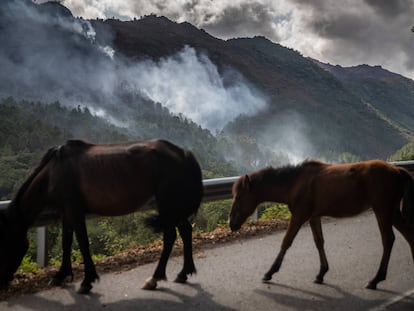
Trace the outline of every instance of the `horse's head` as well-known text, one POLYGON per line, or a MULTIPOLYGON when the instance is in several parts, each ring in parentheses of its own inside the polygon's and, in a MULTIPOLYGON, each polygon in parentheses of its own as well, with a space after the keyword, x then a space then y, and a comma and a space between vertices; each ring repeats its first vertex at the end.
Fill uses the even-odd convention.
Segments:
POLYGON ((27 237, 26 231, 17 229, 16 227, 8 223, 4 216, 4 211, 0 211, 0 290, 8 289, 7 288, 10 282, 13 278, 14 273, 16 272, 24 256, 27 251, 29 245, 27 237))
POLYGON ((232 231, 239 230, 248 217, 253 213, 256 208, 257 204, 256 197, 252 191, 252 187, 250 179, 248 175, 240 177, 233 186, 233 200, 230 212, 229 219, 229 224, 232 231))

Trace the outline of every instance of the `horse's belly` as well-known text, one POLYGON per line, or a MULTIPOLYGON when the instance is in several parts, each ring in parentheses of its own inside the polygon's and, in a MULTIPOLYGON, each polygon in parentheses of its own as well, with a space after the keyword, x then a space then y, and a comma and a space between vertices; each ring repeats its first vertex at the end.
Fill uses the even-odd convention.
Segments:
POLYGON ((371 205, 366 203, 356 202, 345 201, 343 202, 337 202, 333 204, 323 206, 319 209, 320 213, 320 216, 328 216, 337 218, 350 217, 355 216, 371 208, 371 205))
POLYGON ((154 205, 149 203, 154 200, 154 191, 150 183, 145 183, 141 180, 130 176, 128 178, 115 175, 110 178, 102 176, 97 176, 91 179, 90 175, 87 175, 80 180, 80 191, 86 206, 85 206, 88 213, 107 216, 118 216, 128 214, 142 209, 147 210, 154 205))
POLYGON ((134 196, 119 198, 109 198, 104 196, 100 198, 92 198, 86 199, 87 203, 87 211, 88 213, 106 216, 119 216, 124 215, 138 211, 145 211, 157 208, 156 207, 155 197, 134 197, 134 196))

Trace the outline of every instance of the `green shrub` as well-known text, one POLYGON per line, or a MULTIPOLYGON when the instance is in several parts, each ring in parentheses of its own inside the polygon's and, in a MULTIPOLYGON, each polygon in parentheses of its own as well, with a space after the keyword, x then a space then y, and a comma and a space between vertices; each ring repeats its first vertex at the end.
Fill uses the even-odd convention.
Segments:
POLYGON ((195 225, 195 230, 203 232, 208 232, 213 230, 219 226, 226 226, 227 224, 229 212, 231 205, 231 200, 222 200, 220 201, 216 201, 202 204, 194 221, 195 225))
POLYGON ((270 204, 271 203, 266 203, 260 208, 259 213, 259 219, 265 220, 269 220, 279 218, 289 218, 290 216, 291 215, 287 205, 278 203, 274 203, 270 204))
POLYGON ((37 267, 37 263, 34 262, 31 257, 26 255, 23 259, 23 260, 18 270, 18 272, 23 272, 36 273, 40 271, 41 270, 37 267))

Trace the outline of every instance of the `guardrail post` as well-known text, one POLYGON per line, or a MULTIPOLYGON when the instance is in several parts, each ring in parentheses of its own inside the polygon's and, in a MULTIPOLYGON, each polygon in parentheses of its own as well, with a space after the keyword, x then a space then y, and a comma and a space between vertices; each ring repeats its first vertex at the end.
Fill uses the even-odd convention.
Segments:
POLYGON ((258 220, 258 210, 257 207, 253 213, 250 218, 253 222, 257 222, 258 220))
POLYGON ((38 227, 37 230, 37 264, 39 268, 43 268, 47 265, 48 259, 47 235, 47 227, 38 227))

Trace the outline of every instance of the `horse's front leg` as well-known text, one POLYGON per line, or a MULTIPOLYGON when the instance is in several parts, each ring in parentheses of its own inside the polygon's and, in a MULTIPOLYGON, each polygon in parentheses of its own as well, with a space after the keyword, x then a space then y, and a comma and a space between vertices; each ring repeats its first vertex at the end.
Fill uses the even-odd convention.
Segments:
POLYGON ((178 229, 183 242, 184 254, 184 261, 183 268, 174 281, 180 283, 185 283, 187 280, 187 275, 191 274, 196 273, 196 269, 194 264, 192 252, 192 227, 188 220, 185 220, 182 224, 178 226, 178 229))
POLYGON ((85 275, 84 280, 82 281, 80 289, 79 288, 78 293, 83 294, 88 294, 92 288, 92 283, 97 280, 99 280, 99 277, 96 271, 95 266, 91 257, 89 246, 89 243, 84 215, 79 216, 76 222, 75 231, 76 236, 83 259, 84 263, 85 275))
POLYGON ((157 281, 162 280, 166 280, 166 268, 169 257, 173 247, 173 245, 176 239, 176 231, 175 227, 170 227, 172 228, 165 229, 163 235, 163 248, 159 262, 153 276, 147 279, 145 285, 144 283, 143 289, 152 290, 156 289, 157 285, 157 281))
POLYGON ((274 273, 278 272, 279 270, 286 252, 291 245, 301 226, 307 219, 296 216, 292 214, 285 236, 282 242, 281 248, 278 255, 275 260, 268 272, 266 272, 262 280, 266 282, 271 280, 274 273))
POLYGON ((62 262, 61 266, 59 270, 52 279, 49 284, 55 286, 59 286, 63 283, 67 276, 71 276, 71 281, 73 281, 73 275, 71 261, 71 256, 73 237, 73 229, 68 223, 67 219, 63 216, 62 225, 62 252, 63 250, 62 258, 62 262))

